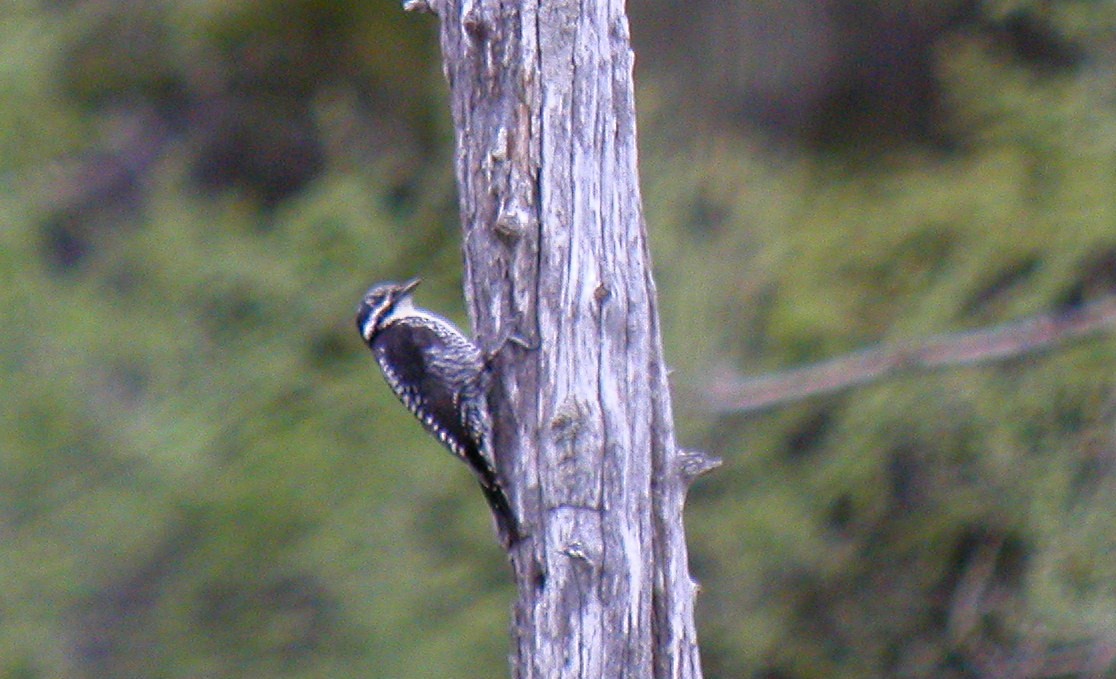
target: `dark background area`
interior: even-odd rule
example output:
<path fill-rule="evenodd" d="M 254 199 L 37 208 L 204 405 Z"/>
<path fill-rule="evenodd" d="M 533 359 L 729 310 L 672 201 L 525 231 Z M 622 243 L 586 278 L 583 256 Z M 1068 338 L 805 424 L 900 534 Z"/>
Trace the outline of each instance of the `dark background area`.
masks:
<path fill-rule="evenodd" d="M 372 281 L 423 275 L 422 302 L 463 322 L 451 130 L 431 18 L 404 14 L 394 2 L 8 1 L 0 29 L 0 583 L 0 677 L 437 677 L 505 675 L 511 579 L 472 480 L 393 400 L 351 324 L 356 301 Z M 644 192 L 683 445 L 724 457 L 725 466 L 693 487 L 687 517 L 708 678 L 1023 677 L 1116 676 L 1116 497 L 1112 337 L 1104 335 L 998 364 L 909 375 L 756 413 L 714 414 L 699 396 L 727 376 L 767 374 L 881 343 L 978 328 L 1040 313 L 1070 312 L 1116 288 L 1116 7 L 1103 1 L 758 0 L 739 2 L 633 2 Z"/>

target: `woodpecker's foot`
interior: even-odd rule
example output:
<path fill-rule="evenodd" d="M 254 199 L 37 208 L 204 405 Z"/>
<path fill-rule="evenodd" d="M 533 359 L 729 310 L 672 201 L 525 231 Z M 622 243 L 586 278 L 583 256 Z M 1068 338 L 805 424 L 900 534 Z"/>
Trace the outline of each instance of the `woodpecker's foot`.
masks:
<path fill-rule="evenodd" d="M 541 346 L 541 341 L 538 337 L 532 341 L 525 338 L 520 335 L 513 333 L 506 338 L 502 344 L 512 343 L 527 351 L 533 351 L 539 349 Z"/>
<path fill-rule="evenodd" d="M 513 344 L 526 351 L 533 351 L 539 349 L 541 345 L 541 341 L 537 337 L 533 342 L 515 333 L 505 336 L 496 348 L 486 353 L 484 358 L 484 362 L 486 366 L 490 367 L 494 361 L 499 355 L 509 344 Z"/>

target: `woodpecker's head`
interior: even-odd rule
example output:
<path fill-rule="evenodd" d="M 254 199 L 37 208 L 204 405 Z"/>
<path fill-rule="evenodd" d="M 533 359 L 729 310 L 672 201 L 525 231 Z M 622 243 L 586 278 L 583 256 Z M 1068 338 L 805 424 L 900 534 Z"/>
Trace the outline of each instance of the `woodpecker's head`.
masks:
<path fill-rule="evenodd" d="M 369 289 L 357 309 L 356 320 L 357 328 L 366 342 L 370 342 L 377 332 L 382 328 L 393 312 L 406 310 L 412 308 L 411 294 L 421 281 L 419 277 L 402 283 L 388 282 L 380 283 Z"/>

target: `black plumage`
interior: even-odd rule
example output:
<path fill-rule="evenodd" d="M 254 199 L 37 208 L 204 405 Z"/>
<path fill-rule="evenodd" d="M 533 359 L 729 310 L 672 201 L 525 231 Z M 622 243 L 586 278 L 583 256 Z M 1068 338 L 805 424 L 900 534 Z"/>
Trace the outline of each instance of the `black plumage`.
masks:
<path fill-rule="evenodd" d="M 414 307 L 410 296 L 420 279 L 401 283 L 382 283 L 371 288 L 358 307 L 356 322 L 361 335 L 372 351 L 390 387 L 403 404 L 419 419 L 425 429 L 472 469 L 496 518 L 500 532 L 509 544 L 519 539 L 519 531 L 510 504 L 496 473 L 491 450 L 491 423 L 487 405 L 487 372 L 484 357 L 480 349 L 449 321 L 433 313 Z"/>

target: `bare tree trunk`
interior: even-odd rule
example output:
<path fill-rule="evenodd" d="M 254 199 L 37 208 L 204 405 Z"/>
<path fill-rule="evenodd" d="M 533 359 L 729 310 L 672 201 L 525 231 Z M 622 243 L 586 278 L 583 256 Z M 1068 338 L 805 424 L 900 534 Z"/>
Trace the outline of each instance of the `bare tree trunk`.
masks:
<path fill-rule="evenodd" d="M 693 617 L 694 585 L 689 575 L 681 509 L 692 470 L 675 446 L 672 415 L 638 184 L 632 62 L 627 21 L 622 0 L 523 0 L 411 0 L 407 9 L 432 11 L 441 17 L 441 39 L 457 137 L 457 172 L 465 237 L 466 294 L 480 343 L 490 350 L 511 334 L 539 340 L 539 349 L 527 353 L 509 349 L 499 353 L 492 401 L 499 466 L 528 537 L 510 550 L 516 584 L 514 677 L 528 678 L 701 677 Z"/>

